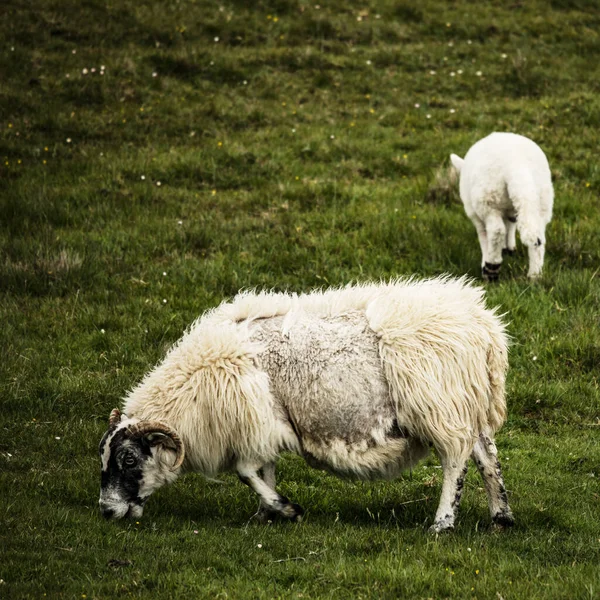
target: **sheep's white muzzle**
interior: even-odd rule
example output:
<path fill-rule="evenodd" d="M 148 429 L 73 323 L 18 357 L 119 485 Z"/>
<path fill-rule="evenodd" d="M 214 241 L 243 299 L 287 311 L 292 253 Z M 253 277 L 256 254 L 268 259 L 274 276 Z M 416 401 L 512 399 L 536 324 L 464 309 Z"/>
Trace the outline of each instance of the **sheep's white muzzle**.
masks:
<path fill-rule="evenodd" d="M 139 518 L 143 515 L 144 507 L 137 504 L 129 504 L 125 502 L 106 501 L 101 498 L 99 501 L 100 510 L 103 516 L 107 519 L 117 520 L 124 517 L 135 518 Z"/>

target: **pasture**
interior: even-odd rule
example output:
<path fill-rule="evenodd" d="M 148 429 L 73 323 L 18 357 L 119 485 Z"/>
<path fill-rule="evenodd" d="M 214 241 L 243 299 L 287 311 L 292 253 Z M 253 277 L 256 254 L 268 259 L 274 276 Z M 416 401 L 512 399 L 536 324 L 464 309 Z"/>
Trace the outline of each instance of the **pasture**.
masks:
<path fill-rule="evenodd" d="M 28 0 L 0 5 L 0 598 L 419 598 L 600 598 L 600 11 L 595 0 L 536 0 L 512 3 L 385 0 L 360 3 L 289 1 Z M 297 456 L 280 460 L 278 490 L 308 510 L 303 523 L 262 526 L 248 521 L 258 505 L 253 493 L 229 474 L 216 483 L 191 474 L 152 496 L 140 521 L 105 522 L 98 512 L 99 470 L 97 447 L 110 411 L 199 314 L 245 287 L 303 291 L 317 287 L 398 276 L 481 275 L 477 235 L 444 171 L 451 151 L 463 156 L 472 143 L 494 130 L 518 132 L 535 140 L 548 155 L 555 187 L 555 215 L 547 230 L 547 251 L 543 277 L 534 284 L 526 279 L 527 257 L 522 246 L 504 263 L 498 285 L 487 285 L 488 304 L 505 312 L 513 342 L 507 388 L 509 418 L 496 438 L 517 526 L 505 532 L 492 529 L 480 477 L 471 464 L 455 532 L 437 538 L 428 533 L 440 495 L 442 473 L 435 455 L 395 482 L 345 482 L 310 468 Z"/>

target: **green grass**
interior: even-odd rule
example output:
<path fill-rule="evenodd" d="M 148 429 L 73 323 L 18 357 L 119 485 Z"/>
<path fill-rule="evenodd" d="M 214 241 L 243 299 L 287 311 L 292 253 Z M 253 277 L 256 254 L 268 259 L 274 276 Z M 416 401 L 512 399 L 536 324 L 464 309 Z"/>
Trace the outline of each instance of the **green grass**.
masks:
<path fill-rule="evenodd" d="M 0 6 L 0 464 L 0 597 L 174 598 L 600 598 L 600 329 L 600 218 L 598 196 L 600 189 L 600 12 L 595 0 L 558 0 L 521 3 L 385 0 L 357 5 L 334 0 L 317 7 L 305 1 L 213 2 L 29 0 Z M 99 468 L 96 449 L 110 410 L 203 310 L 247 287 L 294 290 L 402 275 L 480 274 L 476 234 L 453 191 L 437 176 L 451 151 L 463 155 L 473 142 L 494 130 L 511 130 L 534 138 L 548 154 L 555 181 L 555 216 L 547 231 L 548 245 L 544 277 L 533 285 L 527 279 L 524 249 L 504 264 L 501 283 L 488 289 L 489 304 L 506 310 L 513 342 L 508 388 L 509 420 L 497 439 L 517 526 L 506 533 L 491 530 L 482 485 L 471 470 L 456 532 L 436 539 L 427 533 L 440 495 L 441 475 L 435 456 L 397 482 L 372 484 L 341 481 L 309 468 L 296 456 L 280 461 L 280 490 L 308 510 L 303 524 L 262 527 L 246 522 L 257 506 L 254 496 L 230 475 L 219 485 L 191 475 L 154 495 L 141 522 L 105 523 L 98 514 Z"/>

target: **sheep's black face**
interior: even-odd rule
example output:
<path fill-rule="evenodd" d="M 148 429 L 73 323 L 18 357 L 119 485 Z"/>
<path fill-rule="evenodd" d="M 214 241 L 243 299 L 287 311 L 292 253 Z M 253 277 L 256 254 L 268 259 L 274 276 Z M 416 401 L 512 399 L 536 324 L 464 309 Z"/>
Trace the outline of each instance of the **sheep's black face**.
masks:
<path fill-rule="evenodd" d="M 142 515 L 145 502 L 155 487 L 147 484 L 153 479 L 152 473 L 157 467 L 151 446 L 144 438 L 133 440 L 128 437 L 127 429 L 122 427 L 114 427 L 107 431 L 100 444 L 99 451 L 102 464 L 100 502 L 100 508 L 104 517 L 117 519 L 126 516 L 138 518 Z"/>
<path fill-rule="evenodd" d="M 183 442 L 174 430 L 163 423 L 156 421 L 141 421 L 130 419 L 120 413 L 118 409 L 113 409 L 109 419 L 109 428 L 102 438 L 99 449 L 102 465 L 100 497 L 99 502 L 102 514 L 107 518 L 119 519 L 125 516 L 136 518 L 142 517 L 145 502 L 152 493 L 164 484 L 175 480 L 185 457 L 185 452 Z"/>

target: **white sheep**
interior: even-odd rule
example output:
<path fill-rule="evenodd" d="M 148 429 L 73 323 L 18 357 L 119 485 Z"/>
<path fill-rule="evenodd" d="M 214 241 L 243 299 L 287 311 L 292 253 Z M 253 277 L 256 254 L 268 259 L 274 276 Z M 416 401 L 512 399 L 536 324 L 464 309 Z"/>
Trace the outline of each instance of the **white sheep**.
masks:
<path fill-rule="evenodd" d="M 496 132 L 480 140 L 471 147 L 463 160 L 455 154 L 451 154 L 451 162 L 460 175 L 460 195 L 467 214 L 474 224 L 477 231 L 482 253 L 482 273 L 484 278 L 490 281 L 497 281 L 504 251 L 511 255 L 516 248 L 515 230 L 518 229 L 523 244 L 528 247 L 529 261 L 528 277 L 533 278 L 540 276 L 543 265 L 546 239 L 544 231 L 552 216 L 553 198 L 553 189 L 550 170 L 545 154 L 532 140 L 517 134 Z"/>
<path fill-rule="evenodd" d="M 453 528 L 470 455 L 483 477 L 493 521 L 503 525 L 513 524 L 513 517 L 508 504 L 493 437 L 506 417 L 504 384 L 507 367 L 507 339 L 503 323 L 493 310 L 485 309 L 482 290 L 463 279 L 437 278 L 423 281 L 405 280 L 352 286 L 302 295 L 246 292 L 200 317 L 161 362 L 124 400 L 123 415 L 116 409 L 111 413 L 110 426 L 100 445 L 102 472 L 100 506 L 105 517 L 141 516 L 144 504 L 154 490 L 185 472 L 194 471 L 210 476 L 231 469 L 261 497 L 258 516 L 265 520 L 276 515 L 299 520 L 303 510 L 275 491 L 275 460 L 286 449 L 304 456 L 309 463 L 339 475 L 370 479 L 394 477 L 428 455 L 432 444 L 441 459 L 444 474 L 441 498 L 432 529 L 436 532 Z"/>

